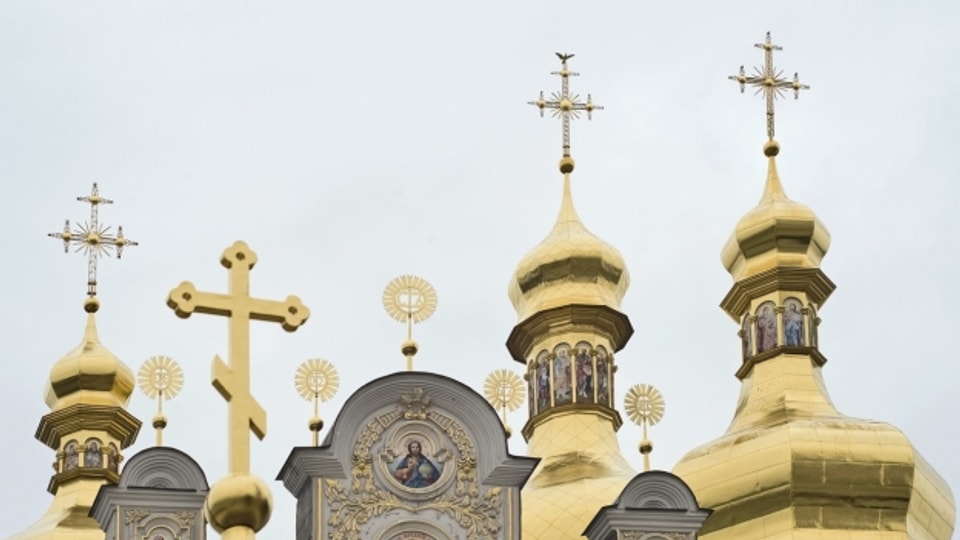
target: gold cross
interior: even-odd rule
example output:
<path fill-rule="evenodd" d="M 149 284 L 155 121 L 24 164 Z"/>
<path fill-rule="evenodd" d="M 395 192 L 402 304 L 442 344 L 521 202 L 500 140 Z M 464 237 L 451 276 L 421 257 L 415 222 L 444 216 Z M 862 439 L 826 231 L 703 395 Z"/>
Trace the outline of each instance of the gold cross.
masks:
<path fill-rule="evenodd" d="M 63 232 L 49 233 L 49 237 L 57 238 L 63 241 L 65 253 L 68 253 L 71 245 L 77 245 L 75 252 L 83 252 L 88 258 L 88 284 L 87 295 L 92 298 L 96 296 L 97 275 L 97 261 L 101 255 L 111 255 L 114 249 L 119 260 L 125 246 L 138 246 L 138 242 L 124 238 L 122 226 L 118 227 L 116 235 L 111 234 L 109 226 L 103 227 L 98 220 L 98 207 L 103 204 L 112 204 L 113 200 L 102 198 L 99 194 L 97 183 L 93 183 L 91 195 L 83 197 L 76 197 L 78 201 L 89 203 L 91 207 L 91 217 L 89 221 L 81 225 L 77 225 L 71 230 L 70 221 L 66 219 Z"/>
<path fill-rule="evenodd" d="M 185 281 L 170 292 L 166 303 L 180 318 L 189 318 L 193 312 L 224 316 L 230 318 L 228 366 L 216 355 L 212 367 L 212 384 L 228 403 L 229 431 L 229 451 L 228 470 L 232 473 L 249 473 L 250 457 L 249 428 L 261 441 L 266 434 L 266 413 L 250 392 L 249 323 L 251 319 L 280 323 L 286 331 L 292 332 L 304 324 L 309 316 L 309 311 L 296 296 L 288 296 L 283 302 L 250 297 L 249 292 L 249 273 L 257 261 L 257 256 L 243 241 L 237 241 L 223 252 L 220 263 L 229 271 L 229 290 L 227 294 L 198 291 L 192 283 Z"/>
<path fill-rule="evenodd" d="M 589 93 L 586 102 L 579 102 L 580 97 L 576 94 L 571 95 L 569 91 L 569 77 L 574 76 L 579 76 L 579 73 L 569 71 L 567 61 L 575 55 L 555 53 L 562 63 L 562 70 L 550 73 L 561 77 L 561 92 L 551 92 L 550 100 L 546 99 L 543 91 L 541 91 L 538 100 L 528 102 L 528 104 L 537 106 L 542 118 L 546 109 L 551 109 L 553 117 L 560 117 L 562 121 L 563 151 L 563 158 L 570 158 L 570 120 L 579 118 L 580 111 L 586 111 L 588 119 L 592 119 L 592 111 L 597 110 L 603 110 L 602 106 L 595 105 Z"/>
<path fill-rule="evenodd" d="M 766 100 L 766 114 L 767 132 L 769 140 L 774 140 L 774 102 L 776 98 L 783 97 L 786 91 L 792 89 L 796 100 L 799 96 L 799 91 L 809 89 L 809 85 L 801 84 L 796 71 L 792 80 L 781 77 L 783 71 L 777 71 L 773 64 L 773 50 L 782 51 L 782 47 L 772 44 L 770 32 L 767 32 L 765 42 L 754 46 L 764 50 L 764 69 L 754 68 L 755 75 L 747 76 L 742 65 L 737 75 L 727 77 L 739 83 L 742 94 L 747 84 L 758 88 L 754 94 L 764 92 Z"/>

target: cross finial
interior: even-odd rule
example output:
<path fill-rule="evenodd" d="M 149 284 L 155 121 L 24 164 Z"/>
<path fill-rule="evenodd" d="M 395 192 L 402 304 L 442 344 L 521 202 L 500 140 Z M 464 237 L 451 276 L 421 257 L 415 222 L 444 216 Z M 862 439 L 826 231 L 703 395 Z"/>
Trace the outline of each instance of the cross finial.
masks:
<path fill-rule="evenodd" d="M 135 246 L 139 243 L 128 239 L 124 236 L 122 226 L 118 227 L 115 235 L 111 233 L 111 227 L 100 225 L 98 218 L 98 210 L 100 205 L 113 203 L 113 201 L 100 196 L 97 183 L 93 183 L 90 196 L 77 197 L 78 201 L 89 203 L 91 207 L 91 216 L 89 221 L 81 225 L 77 224 L 71 230 L 70 221 L 66 220 L 63 231 L 55 233 L 48 233 L 49 237 L 57 238 L 63 241 L 65 254 L 72 244 L 76 246 L 75 252 L 82 252 L 88 257 L 88 286 L 87 293 L 90 298 L 96 297 L 97 275 L 97 261 L 101 255 L 111 255 L 115 252 L 118 259 L 122 257 L 123 249 L 127 246 Z"/>
<path fill-rule="evenodd" d="M 266 412 L 253 395 L 250 388 L 250 320 L 258 320 L 280 323 L 286 331 L 293 332 L 306 322 L 310 313 L 297 296 L 292 295 L 281 301 L 258 298 L 250 296 L 250 272 L 257 262 L 257 255 L 243 241 L 238 241 L 223 251 L 220 262 L 229 272 L 227 293 L 199 291 L 187 280 L 169 293 L 166 304 L 181 318 L 189 318 L 194 312 L 229 317 L 229 352 L 227 364 L 215 355 L 212 367 L 212 384 L 228 403 L 228 476 L 212 486 L 206 502 L 211 525 L 219 532 L 237 531 L 223 534 L 223 538 L 252 540 L 254 536 L 241 531 L 259 531 L 270 517 L 271 499 L 268 486 L 260 479 L 250 474 L 250 430 L 261 440 L 266 436 Z"/>
<path fill-rule="evenodd" d="M 767 32 L 765 42 L 753 45 L 764 51 L 764 65 L 762 69 L 754 67 L 754 75 L 747 75 L 743 66 L 741 66 L 737 75 L 727 77 L 739 83 L 741 93 L 743 93 L 746 85 L 757 87 L 756 94 L 763 92 L 766 99 L 766 112 L 767 134 L 770 141 L 774 140 L 775 133 L 774 118 L 774 102 L 776 98 L 784 97 L 786 91 L 793 90 L 795 99 L 799 98 L 799 91 L 809 89 L 808 85 L 800 83 L 798 73 L 794 74 L 793 79 L 782 78 L 783 70 L 777 71 L 773 63 L 773 50 L 782 51 L 782 47 L 772 43 L 770 32 Z"/>
<path fill-rule="evenodd" d="M 562 123 L 563 157 L 560 163 L 561 172 L 567 174 L 573 171 L 574 164 L 570 152 L 570 120 L 579 118 L 580 111 L 586 111 L 588 119 L 592 119 L 592 112 L 604 108 L 593 103 L 591 95 L 587 94 L 586 102 L 580 102 L 580 95 L 569 93 L 569 77 L 574 76 L 579 76 L 579 73 L 569 71 L 567 64 L 568 60 L 572 58 L 574 54 L 557 52 L 556 56 L 561 60 L 562 69 L 551 74 L 561 76 L 561 92 L 552 92 L 548 100 L 541 90 L 538 100 L 527 103 L 537 106 L 542 118 L 546 109 L 551 109 L 553 117 L 560 117 Z"/>

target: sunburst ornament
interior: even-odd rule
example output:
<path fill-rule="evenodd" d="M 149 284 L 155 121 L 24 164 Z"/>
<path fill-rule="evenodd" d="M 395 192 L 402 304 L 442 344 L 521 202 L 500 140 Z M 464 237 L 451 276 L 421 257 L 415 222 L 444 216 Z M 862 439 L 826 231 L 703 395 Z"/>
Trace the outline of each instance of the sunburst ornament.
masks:
<path fill-rule="evenodd" d="M 484 395 L 494 408 L 501 412 L 503 424 L 509 438 L 512 431 L 507 422 L 507 413 L 516 410 L 522 403 L 525 396 L 525 387 L 519 375 L 512 371 L 505 369 L 500 369 L 491 373 L 486 377 L 484 385 Z"/>
<path fill-rule="evenodd" d="M 312 433 L 313 446 L 318 446 L 319 434 L 324 424 L 319 414 L 319 402 L 325 402 L 331 399 L 336 393 L 339 387 L 339 375 L 332 363 L 327 360 L 318 358 L 304 361 L 298 368 L 294 378 L 295 387 L 301 396 L 305 399 L 313 402 L 314 408 L 313 415 L 309 421 L 308 427 Z"/>
<path fill-rule="evenodd" d="M 171 399 L 177 395 L 182 388 L 184 381 L 184 376 L 181 367 L 171 357 L 159 355 L 151 357 L 142 364 L 138 373 L 140 390 L 149 398 Z"/>
<path fill-rule="evenodd" d="M 174 398 L 182 388 L 184 383 L 184 374 L 179 365 L 171 357 L 159 355 L 151 357 L 142 364 L 138 373 L 138 380 L 141 391 L 150 399 L 157 399 L 157 413 L 153 419 L 153 426 L 156 430 L 156 446 L 162 446 L 162 432 L 167 424 L 167 419 L 163 412 L 163 405 L 164 399 L 168 400 Z"/>
<path fill-rule="evenodd" d="M 339 375 L 332 363 L 324 359 L 310 359 L 300 364 L 295 375 L 295 386 L 302 397 L 309 401 L 316 399 L 322 402 L 330 400 L 336 393 L 339 387 Z"/>
<path fill-rule="evenodd" d="M 647 427 L 657 424 L 663 417 L 665 410 L 665 401 L 661 393 L 654 386 L 647 384 L 637 384 L 628 390 L 624 403 L 625 409 L 631 421 L 638 425 L 642 426 L 643 438 L 639 446 L 639 450 L 644 457 L 644 466 L 646 471 L 650 471 L 650 460 L 649 456 L 653 448 L 652 442 L 647 438 Z"/>
<path fill-rule="evenodd" d="M 403 343 L 401 350 L 407 360 L 407 371 L 411 371 L 413 367 L 413 358 L 419 347 L 412 337 L 412 325 L 426 320 L 435 312 L 437 305 L 437 294 L 432 285 L 424 279 L 414 275 L 403 275 L 391 281 L 386 287 L 383 293 L 383 304 L 388 314 L 398 321 L 406 323 L 407 329 L 407 340 Z"/>

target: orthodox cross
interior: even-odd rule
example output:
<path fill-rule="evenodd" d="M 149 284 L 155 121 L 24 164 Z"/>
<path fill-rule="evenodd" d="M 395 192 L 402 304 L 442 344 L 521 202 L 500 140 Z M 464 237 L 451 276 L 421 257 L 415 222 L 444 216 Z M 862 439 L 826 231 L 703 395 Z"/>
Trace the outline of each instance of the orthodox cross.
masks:
<path fill-rule="evenodd" d="M 89 203 L 91 207 L 91 216 L 89 221 L 83 224 L 77 224 L 71 230 L 70 221 L 66 220 L 63 231 L 55 233 L 48 233 L 49 237 L 57 238 L 63 241 L 65 254 L 72 244 L 76 246 L 75 252 L 83 252 L 88 258 L 88 285 L 87 293 L 90 298 L 94 298 L 96 294 L 97 278 L 97 261 L 101 255 L 111 255 L 115 249 L 117 259 L 121 258 L 124 247 L 138 245 L 138 243 L 124 237 L 122 226 L 118 227 L 116 235 L 111 234 L 111 227 L 100 225 L 98 218 L 98 207 L 103 204 L 112 204 L 113 201 L 100 196 L 97 183 L 93 183 L 90 196 L 77 197 L 78 201 Z"/>
<path fill-rule="evenodd" d="M 579 101 L 580 97 L 576 94 L 571 95 L 569 91 L 569 77 L 574 76 L 579 76 L 579 73 L 569 71 L 567 62 L 574 54 L 555 53 L 562 63 L 562 70 L 550 73 L 561 77 L 561 92 L 551 92 L 550 100 L 546 99 L 543 91 L 541 91 L 538 100 L 528 102 L 528 104 L 537 106 L 542 118 L 546 109 L 551 109 L 553 117 L 560 117 L 562 124 L 563 148 L 563 158 L 570 158 L 570 120 L 579 118 L 580 111 L 586 111 L 588 119 L 592 119 L 592 111 L 597 110 L 602 110 L 604 107 L 593 104 L 591 95 L 588 93 L 586 102 Z"/>
<path fill-rule="evenodd" d="M 782 77 L 783 71 L 777 71 L 773 64 L 773 50 L 782 51 L 782 47 L 772 43 L 770 32 L 767 32 L 765 42 L 753 45 L 764 51 L 764 65 L 762 69 L 754 67 L 755 75 L 747 76 L 742 65 L 737 75 L 727 77 L 739 83 L 742 94 L 747 84 L 757 88 L 756 93 L 764 92 L 766 100 L 766 119 L 768 140 L 774 140 L 774 100 L 783 96 L 787 90 L 792 89 L 796 100 L 799 96 L 799 91 L 809 89 L 809 85 L 801 84 L 796 71 L 792 80 Z"/>
<path fill-rule="evenodd" d="M 296 296 L 289 296 L 283 301 L 254 298 L 249 295 L 249 273 L 258 260 L 256 255 L 243 241 L 237 241 L 223 252 L 220 263 L 229 271 L 229 290 L 227 294 L 198 291 L 192 283 L 185 281 L 170 292 L 166 303 L 180 318 L 188 318 L 195 312 L 229 317 L 229 365 L 215 355 L 212 366 L 212 384 L 228 403 L 229 454 L 228 469 L 230 473 L 249 473 L 250 451 L 249 429 L 261 440 L 266 436 L 266 413 L 250 392 L 249 323 L 251 319 L 281 323 L 285 331 L 292 332 L 304 324 L 309 316 L 309 311 Z"/>

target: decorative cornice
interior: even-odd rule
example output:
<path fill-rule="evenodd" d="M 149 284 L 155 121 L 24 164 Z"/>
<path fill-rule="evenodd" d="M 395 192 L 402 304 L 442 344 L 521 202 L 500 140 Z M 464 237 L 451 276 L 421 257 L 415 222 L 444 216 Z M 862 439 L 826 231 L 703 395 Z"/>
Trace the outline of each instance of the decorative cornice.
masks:
<path fill-rule="evenodd" d="M 133 444 L 141 426 L 141 422 L 129 412 L 119 407 L 78 403 L 59 410 L 54 411 L 43 416 L 38 426 L 35 437 L 52 449 L 59 450 L 61 438 L 81 430 L 104 431 L 117 440 L 121 448 L 126 448 Z"/>
<path fill-rule="evenodd" d="M 565 332 L 574 327 L 587 328 L 608 338 L 615 352 L 621 350 L 627 343 L 634 331 L 628 317 L 624 314 L 607 306 L 596 305 L 573 304 L 540 311 L 515 326 L 507 340 L 506 345 L 513 359 L 525 365 L 536 340 L 556 332 Z"/>
<path fill-rule="evenodd" d="M 803 346 L 779 346 L 746 359 L 736 373 L 736 377 L 741 380 L 749 376 L 752 371 L 754 366 L 762 362 L 767 361 L 782 355 L 807 355 L 818 367 L 822 367 L 827 361 L 826 357 L 815 347 Z"/>
<path fill-rule="evenodd" d="M 598 416 L 610 421 L 615 432 L 619 430 L 623 422 L 618 410 L 603 405 L 583 403 L 572 403 L 568 405 L 553 407 L 542 413 L 529 419 L 522 429 L 522 433 L 526 441 L 529 441 L 534 431 L 540 426 L 552 418 L 564 416 L 571 414 L 582 414 L 587 412 L 596 414 Z"/>
<path fill-rule="evenodd" d="M 79 478 L 99 480 L 111 484 L 116 484 L 120 478 L 118 473 L 106 468 L 97 468 L 80 467 L 55 474 L 51 478 L 48 484 L 47 491 L 56 496 L 57 490 L 60 486 Z"/>
<path fill-rule="evenodd" d="M 803 291 L 819 308 L 837 287 L 819 268 L 803 268 L 777 267 L 766 271 L 756 274 L 736 282 L 722 301 L 720 307 L 735 320 L 739 320 L 742 315 L 748 308 L 752 299 L 780 290 Z"/>

